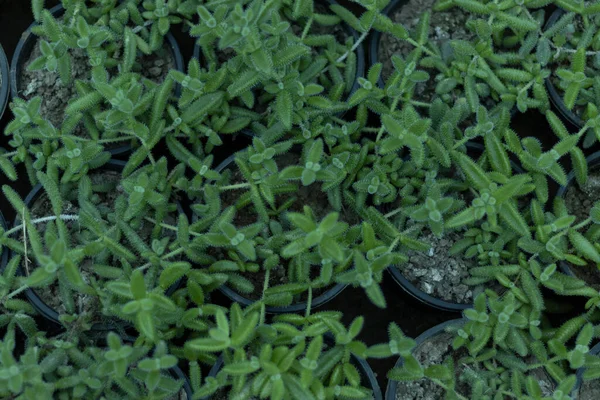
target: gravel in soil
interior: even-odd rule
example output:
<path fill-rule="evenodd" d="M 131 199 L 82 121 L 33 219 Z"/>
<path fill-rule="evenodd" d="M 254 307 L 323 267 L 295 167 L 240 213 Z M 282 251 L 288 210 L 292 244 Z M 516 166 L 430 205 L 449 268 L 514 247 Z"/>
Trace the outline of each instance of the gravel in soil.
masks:
<path fill-rule="evenodd" d="M 465 27 L 469 16 L 457 6 L 443 12 L 432 12 L 430 22 L 430 34 L 429 39 L 441 49 L 448 44 L 450 40 L 470 40 L 477 36 Z M 400 40 L 389 34 L 382 34 L 378 49 L 378 60 L 383 63 L 382 70 L 382 77 L 385 81 L 393 72 L 394 68 L 390 58 L 395 54 L 405 58 L 415 47 L 405 40 Z M 415 30 L 424 11 L 430 10 L 437 0 L 411 0 L 395 10 L 389 16 L 394 22 L 401 23 L 411 34 Z M 415 100 L 429 102 L 434 98 L 437 82 L 434 78 L 438 70 L 427 70 L 431 77 L 427 82 L 417 84 L 415 91 Z"/>
<path fill-rule="evenodd" d="M 39 95 L 42 99 L 40 114 L 59 129 L 65 117 L 64 112 L 69 102 L 78 96 L 74 81 L 79 80 L 85 82 L 90 82 L 91 69 L 86 52 L 80 49 L 70 50 L 71 64 L 71 75 L 73 79 L 70 84 L 63 84 L 57 72 L 50 72 L 44 69 L 33 71 L 28 70 L 29 65 L 42 55 L 39 45 L 40 41 L 36 40 L 30 55 L 21 71 L 18 83 L 19 87 L 19 95 L 27 101 Z M 167 76 L 170 69 L 175 67 L 174 57 L 166 43 L 162 51 L 147 55 L 141 55 L 138 59 L 138 66 L 133 70 L 141 73 L 143 77 L 160 84 Z M 87 137 L 83 123 L 79 123 L 72 134 L 82 137 Z M 114 69 L 110 69 L 108 74 L 112 76 L 118 72 Z M 120 57 L 118 50 L 114 57 Z"/>
<path fill-rule="evenodd" d="M 436 298 L 455 303 L 468 304 L 473 301 L 473 289 L 462 282 L 469 277 L 469 270 L 477 266 L 477 262 L 473 259 L 468 259 L 460 255 L 453 256 L 449 254 L 450 248 L 463 237 L 460 232 L 453 232 L 447 233 L 440 238 L 436 237 L 433 233 L 428 232 L 419 239 L 430 244 L 431 248 L 428 253 L 410 250 L 408 254 L 409 260 L 405 263 L 398 266 L 404 277 L 410 281 L 424 292 Z"/>
<path fill-rule="evenodd" d="M 292 193 L 281 194 L 276 196 L 276 203 L 277 207 L 294 198 L 296 199 L 287 210 L 293 212 L 303 212 L 303 208 L 306 204 L 311 207 L 318 222 L 332 210 L 327 195 L 320 189 L 321 183 L 318 182 L 309 186 L 298 185 L 298 190 Z M 244 272 L 239 274 L 249 280 L 254 286 L 255 290 L 251 293 L 245 293 L 244 296 L 253 300 L 260 299 L 262 295 L 262 289 L 264 285 L 265 274 L 262 268 L 258 273 Z M 258 222 L 258 217 L 253 206 L 249 205 L 237 211 L 233 221 L 234 225 L 241 227 Z M 287 265 L 281 264 L 270 271 L 269 287 L 290 283 Z M 290 165 L 300 165 L 300 155 L 296 153 L 289 153 L 275 158 L 279 171 Z M 243 192 L 236 190 L 227 190 L 220 195 L 224 209 L 235 204 Z M 357 216 L 350 209 L 345 209 L 341 214 L 339 219 L 352 225 L 360 222 Z M 231 174 L 230 184 L 235 184 L 243 182 L 243 178 L 239 170 L 235 169 Z M 310 275 L 312 279 L 318 278 L 320 271 L 320 265 L 312 265 Z M 210 250 L 217 259 L 223 259 L 228 257 L 221 249 Z M 331 286 L 320 288 L 313 288 L 313 299 L 328 290 Z M 286 227 L 290 227 L 287 220 L 283 217 L 278 220 Z M 307 300 L 308 292 L 298 295 L 301 300 Z M 270 228 L 266 227 L 264 233 L 268 234 Z"/>
<path fill-rule="evenodd" d="M 576 222 L 580 222 L 586 219 L 590 216 L 590 212 L 595 202 L 600 201 L 600 170 L 596 169 L 589 173 L 588 182 L 581 188 L 574 180 L 565 193 L 565 204 L 570 214 L 577 217 Z M 600 290 L 600 271 L 591 263 L 585 266 L 570 266 L 573 273 L 578 277 L 586 282 L 596 290 Z"/>

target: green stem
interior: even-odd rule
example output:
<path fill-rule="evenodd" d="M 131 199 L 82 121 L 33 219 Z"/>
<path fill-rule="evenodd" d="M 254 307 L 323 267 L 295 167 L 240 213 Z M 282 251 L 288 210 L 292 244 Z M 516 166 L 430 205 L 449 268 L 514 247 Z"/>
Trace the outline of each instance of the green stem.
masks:
<path fill-rule="evenodd" d="M 577 230 L 578 230 L 584 227 L 592 222 L 593 222 L 592 218 L 590 217 L 580 223 L 572 227 L 572 229 Z"/>
<path fill-rule="evenodd" d="M 384 216 L 386 219 L 396 215 L 402 212 L 402 210 L 403 209 L 399 208 L 386 214 Z"/>
<path fill-rule="evenodd" d="M 177 249 L 172 251 L 161 257 L 161 260 L 166 260 L 180 254 L 184 251 L 183 247 L 181 247 Z M 153 264 L 151 263 L 147 263 L 136 269 L 142 271 L 148 268 Z"/>
<path fill-rule="evenodd" d="M 29 286 L 28 285 L 24 285 L 19 288 L 8 294 L 3 300 L 9 300 L 15 296 L 21 293 L 29 288 Z"/>
<path fill-rule="evenodd" d="M 261 303 L 260 325 L 262 325 L 265 323 L 266 315 L 266 307 L 264 302 L 265 294 L 265 293 L 268 288 L 270 277 L 270 269 L 267 269 L 265 273 L 265 277 L 263 285 Z"/>
<path fill-rule="evenodd" d="M 439 59 L 439 56 L 430 50 L 426 47 L 413 40 L 412 38 L 407 38 L 406 40 L 414 46 L 421 49 L 423 51 L 427 54 L 433 57 L 438 57 Z"/>
<path fill-rule="evenodd" d="M 305 313 L 305 318 L 307 318 L 310 316 L 312 305 L 312 299 L 313 295 L 312 290 L 312 286 L 309 286 L 308 290 L 308 294 L 307 305 Z"/>
<path fill-rule="evenodd" d="M 240 184 L 236 184 L 224 186 L 220 187 L 219 189 L 223 191 L 228 190 L 232 190 L 246 188 L 251 186 L 250 183 L 238 183 Z"/>
<path fill-rule="evenodd" d="M 304 40 L 310 29 L 314 20 L 312 16 L 311 16 L 307 22 L 307 23 L 302 33 L 301 40 Z"/>
<path fill-rule="evenodd" d="M 412 105 L 428 108 L 432 107 L 431 106 L 431 104 L 423 102 L 415 101 L 413 100 L 409 100 L 410 104 L 414 104 Z"/>
<path fill-rule="evenodd" d="M 398 244 L 400 241 L 400 236 L 396 237 L 388 249 L 388 252 L 392 252 Z"/>
<path fill-rule="evenodd" d="M 352 46 L 352 48 L 347 51 L 340 57 L 336 60 L 336 64 L 343 61 L 347 58 L 349 54 L 354 52 L 362 43 L 365 40 L 369 33 L 371 29 L 370 28 L 364 32 L 359 38 L 356 43 Z"/>

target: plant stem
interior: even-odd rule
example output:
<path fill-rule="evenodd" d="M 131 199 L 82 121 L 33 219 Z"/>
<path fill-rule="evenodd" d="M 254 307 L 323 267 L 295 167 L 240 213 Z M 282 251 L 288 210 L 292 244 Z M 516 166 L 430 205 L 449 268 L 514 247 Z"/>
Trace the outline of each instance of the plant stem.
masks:
<path fill-rule="evenodd" d="M 423 51 L 427 54 L 433 57 L 438 57 L 439 59 L 439 56 L 430 50 L 426 47 L 413 40 L 413 39 L 409 37 L 409 38 L 405 39 L 414 46 L 421 49 Z"/>
<path fill-rule="evenodd" d="M 352 47 L 352 48 L 347 51 L 340 57 L 336 60 L 336 64 L 343 61 L 347 58 L 349 54 L 355 51 L 362 43 L 366 38 L 370 32 L 371 28 L 369 28 L 369 29 L 362 33 L 362 34 L 357 41 Z"/>
<path fill-rule="evenodd" d="M 183 247 L 181 247 L 177 249 L 172 251 L 161 257 L 161 260 L 165 260 L 175 256 L 183 252 L 184 251 Z M 148 268 L 152 265 L 151 263 L 147 263 L 136 269 L 142 271 Z"/>
<path fill-rule="evenodd" d="M 386 214 L 384 216 L 386 219 L 398 214 L 402 212 L 402 210 L 403 209 L 399 208 Z"/>
<path fill-rule="evenodd" d="M 308 294 L 307 305 L 305 313 L 305 318 L 307 318 L 310 316 L 312 305 L 312 299 L 313 295 L 312 290 L 312 286 L 309 286 L 308 290 Z"/>
<path fill-rule="evenodd" d="M 232 190 L 245 188 L 251 186 L 250 183 L 238 183 L 240 184 L 236 184 L 224 186 L 223 186 L 218 189 L 224 191 L 227 190 Z"/>
<path fill-rule="evenodd" d="M 409 100 L 410 104 L 417 106 L 428 108 L 432 107 L 430 106 L 432 105 L 424 102 L 421 102 L 413 100 Z"/>
<path fill-rule="evenodd" d="M 159 223 L 155 220 L 152 218 L 148 217 L 144 217 L 144 219 L 150 222 L 160 226 L 163 228 L 171 230 L 176 232 L 179 229 L 175 226 L 164 223 Z M 190 231 L 190 235 L 198 237 L 202 236 L 202 234 L 196 232 Z"/>
<path fill-rule="evenodd" d="M 49 216 L 31 220 L 31 223 L 35 224 L 53 221 L 59 218 L 64 221 L 74 221 L 79 219 L 79 216 L 75 215 L 60 215 L 59 217 L 55 216 Z M 9 236 L 23 229 L 24 224 L 21 224 L 5 232 L 6 235 Z"/>
<path fill-rule="evenodd" d="M 307 23 L 302 33 L 301 39 L 304 40 L 310 29 L 314 20 L 312 16 L 311 16 L 307 22 Z"/>
<path fill-rule="evenodd" d="M 270 269 L 267 269 L 265 273 L 265 277 L 263 285 L 261 301 L 260 325 L 262 325 L 265 323 L 266 313 L 266 306 L 264 302 L 265 293 L 268 288 L 270 276 Z"/>
<path fill-rule="evenodd" d="M 589 224 L 593 221 L 591 217 L 588 218 L 580 223 L 572 227 L 572 229 L 577 230 L 578 230 Z"/>

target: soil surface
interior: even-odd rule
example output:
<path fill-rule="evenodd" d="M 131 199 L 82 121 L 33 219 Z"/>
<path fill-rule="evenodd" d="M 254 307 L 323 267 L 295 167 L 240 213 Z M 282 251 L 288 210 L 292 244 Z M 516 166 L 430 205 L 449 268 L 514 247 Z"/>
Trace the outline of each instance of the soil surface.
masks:
<path fill-rule="evenodd" d="M 79 49 L 69 50 L 71 61 L 71 73 L 73 80 L 67 85 L 63 84 L 57 72 L 50 72 L 45 69 L 30 72 L 28 68 L 31 63 L 42 55 L 39 44 L 37 39 L 30 55 L 21 71 L 18 84 L 20 96 L 27 101 L 37 96 L 43 97 L 40 112 L 42 116 L 50 121 L 55 127 L 59 128 L 64 120 L 64 111 L 71 100 L 77 97 L 77 91 L 74 83 L 77 79 L 88 83 L 91 78 L 91 69 L 86 52 Z M 149 55 L 138 56 L 137 61 L 138 65 L 134 67 L 134 71 L 140 72 L 142 76 L 157 83 L 161 83 L 167 76 L 170 69 L 174 68 L 175 63 L 173 55 L 166 41 L 162 51 Z M 87 137 L 83 123 L 79 123 L 73 134 L 83 137 Z M 112 77 L 119 72 L 115 69 L 110 69 L 109 73 Z M 121 57 L 118 50 L 114 57 Z"/>
<path fill-rule="evenodd" d="M 600 201 L 600 170 L 596 169 L 589 173 L 588 181 L 583 187 L 579 187 L 575 181 L 570 185 L 565 194 L 565 202 L 570 214 L 577 217 L 576 222 L 580 222 L 588 218 L 594 203 Z M 576 276 L 583 280 L 596 290 L 600 290 L 600 271 L 591 263 L 586 266 L 570 266 L 570 268 Z"/>
<path fill-rule="evenodd" d="M 473 289 L 462 282 L 469 277 L 469 270 L 477 266 L 476 260 L 464 258 L 460 255 L 453 256 L 448 253 L 450 249 L 463 235 L 459 232 L 450 232 L 439 238 L 429 232 L 419 239 L 430 244 L 432 249 L 428 253 L 413 251 L 407 253 L 409 261 L 398 266 L 404 276 L 424 292 L 436 298 L 451 302 L 462 304 L 470 304 L 473 300 Z"/>
<path fill-rule="evenodd" d="M 457 6 L 443 12 L 432 12 L 430 20 L 430 30 L 429 40 L 442 50 L 450 40 L 470 40 L 477 36 L 465 27 L 469 16 Z M 393 73 L 394 68 L 390 58 L 395 54 L 405 58 L 414 49 L 413 45 L 404 40 L 400 40 L 389 34 L 383 34 L 379 43 L 378 52 L 378 60 L 383 63 L 382 76 L 385 81 Z M 395 22 L 400 23 L 412 34 L 417 26 L 423 12 L 430 10 L 437 0 L 411 0 L 390 14 L 390 18 Z M 415 91 L 415 99 L 422 101 L 430 102 L 435 97 L 435 89 L 437 82 L 434 78 L 438 70 L 427 70 L 431 78 L 426 82 L 417 84 Z"/>
<path fill-rule="evenodd" d="M 317 182 L 309 186 L 304 186 L 298 182 L 298 190 L 292 193 L 276 195 L 276 206 L 278 207 L 292 198 L 296 199 L 287 210 L 293 212 L 302 213 L 304 205 L 311 207 L 318 221 L 332 211 L 327 195 L 320 190 L 321 182 Z M 245 293 L 244 296 L 253 300 L 260 299 L 262 295 L 262 289 L 264 285 L 265 274 L 262 269 L 258 272 L 245 272 L 239 273 L 254 285 L 255 290 L 251 293 Z M 258 217 L 252 204 L 237 211 L 233 221 L 234 225 L 241 227 L 249 225 L 258 221 Z M 287 267 L 280 265 L 270 271 L 269 287 L 290 283 Z M 296 153 L 290 153 L 274 158 L 280 171 L 290 165 L 300 165 L 300 155 Z M 223 209 L 235 204 L 243 192 L 239 190 L 228 190 L 221 193 Z M 360 222 L 358 218 L 351 210 L 346 209 L 341 214 L 339 219 L 352 225 Z M 244 182 L 241 172 L 236 169 L 231 172 L 230 185 Z M 310 274 L 313 279 L 318 277 L 320 272 L 320 265 L 312 265 Z M 313 299 L 327 290 L 332 286 L 321 288 L 313 288 Z M 285 227 L 290 225 L 283 213 L 277 220 Z M 228 258 L 221 250 L 217 249 L 214 252 L 217 259 Z M 305 292 L 298 295 L 299 299 L 306 300 L 309 292 Z"/>

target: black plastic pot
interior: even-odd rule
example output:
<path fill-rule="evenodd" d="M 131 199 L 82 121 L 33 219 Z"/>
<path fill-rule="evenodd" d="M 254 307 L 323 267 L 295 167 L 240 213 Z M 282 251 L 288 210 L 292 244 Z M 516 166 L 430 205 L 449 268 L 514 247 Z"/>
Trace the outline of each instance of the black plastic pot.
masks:
<path fill-rule="evenodd" d="M 355 82 L 348 96 L 349 99 L 351 96 L 360 86 L 356 80 L 360 77 L 364 77 L 365 73 L 366 63 L 366 57 L 363 45 L 361 44 L 355 51 L 357 56 L 357 60 L 356 75 Z M 342 24 L 344 28 L 348 34 L 354 37 L 355 43 L 359 40 L 360 34 L 354 29 L 345 23 Z M 201 64 L 205 61 L 200 47 L 198 44 L 195 44 L 193 52 L 193 57 L 199 60 L 200 64 Z M 331 5 L 335 5 L 339 3 L 335 0 L 320 0 L 321 2 L 325 2 Z"/>
<path fill-rule="evenodd" d="M 10 85 L 10 73 L 8 60 L 5 52 L 2 46 L 0 44 L 0 119 L 2 118 L 8 102 Z"/>
<path fill-rule="evenodd" d="M 549 77 L 545 79 L 545 85 L 549 94 L 550 100 L 554 107 L 559 113 L 563 120 L 567 121 L 571 126 L 578 130 L 582 128 L 585 124 L 583 120 L 573 112 L 566 107 L 562 97 L 554 85 Z M 545 25 L 544 30 L 547 30 L 555 24 L 565 12 L 562 8 L 557 8 L 550 17 Z"/>
<path fill-rule="evenodd" d="M 600 151 L 594 153 L 586 158 L 588 169 L 591 171 L 595 169 L 600 168 Z M 575 175 L 574 171 L 571 171 L 567 176 L 567 182 L 565 186 L 560 186 L 556 194 L 557 197 L 564 197 L 570 185 L 574 183 Z M 568 263 L 564 261 L 560 261 L 559 266 L 562 272 L 570 276 L 576 276 L 570 268 Z"/>
<path fill-rule="evenodd" d="M 439 299 L 424 292 L 414 284 L 403 276 L 402 272 L 395 266 L 391 266 L 388 269 L 393 278 L 405 292 L 420 302 L 426 305 L 443 311 L 454 312 L 460 312 L 468 308 L 472 308 L 472 304 L 467 304 L 455 303 Z M 467 153 L 483 153 L 485 147 L 478 143 L 466 142 Z M 511 164 L 514 171 L 518 173 L 524 173 L 524 170 L 517 164 L 511 160 Z"/>
<path fill-rule="evenodd" d="M 461 318 L 447 321 L 437 325 L 427 330 L 418 336 L 415 340 L 417 346 L 418 346 L 438 334 L 442 333 L 447 327 L 456 325 L 460 325 L 464 324 L 467 320 Z M 386 390 L 385 397 L 386 400 L 396 400 L 396 395 L 398 384 L 398 382 L 393 380 L 389 380 Z M 394 367 L 401 367 L 403 363 L 402 357 L 401 359 L 400 357 Z"/>
<path fill-rule="evenodd" d="M 363 359 L 358 358 L 353 355 L 352 354 L 351 359 L 352 364 L 356 367 L 361 375 L 366 381 L 363 386 L 372 388 L 373 393 L 373 400 L 383 400 L 382 393 L 374 373 L 369 364 Z M 224 358 L 222 354 L 217 360 L 211 369 L 208 376 L 215 378 L 223 366 L 224 362 Z M 327 333 L 324 337 L 324 342 L 332 345 L 334 342 L 333 338 Z M 200 400 L 210 400 L 206 397 Z"/>
<path fill-rule="evenodd" d="M 338 283 L 320 295 L 313 298 L 311 304 L 311 308 L 316 308 L 330 301 L 345 289 L 347 285 Z M 308 303 L 304 301 L 303 302 L 295 303 L 289 306 L 282 307 L 278 306 L 266 306 L 265 309 L 267 313 L 274 314 L 295 313 L 305 311 Z M 255 302 L 255 300 L 251 300 L 241 295 L 225 285 L 223 285 L 218 289 L 231 300 L 245 306 L 249 306 Z M 231 155 L 215 168 L 216 172 L 221 172 L 234 162 L 235 155 Z"/>
<path fill-rule="evenodd" d="M 37 41 L 37 36 L 32 33 L 32 28 L 38 25 L 38 22 L 33 22 L 26 31 L 22 34 L 15 50 L 10 68 L 10 86 L 12 99 L 19 97 L 19 92 L 21 72 Z M 174 36 L 169 32 L 165 37 L 174 58 L 175 68 L 180 71 L 184 71 L 184 64 L 182 55 L 178 44 Z M 113 156 L 123 155 L 131 152 L 133 146 L 126 144 L 109 150 Z M 60 17 L 64 12 L 64 7 L 60 4 L 50 9 L 50 11 L 54 17 Z M 177 91 L 181 90 L 178 86 Z"/>
<path fill-rule="evenodd" d="M 61 325 L 58 312 L 46 304 L 32 288 L 27 288 L 24 293 L 28 300 L 37 311 L 45 318 L 58 325 Z M 41 195 L 45 193 L 41 184 L 37 184 L 30 192 L 24 200 L 25 205 L 29 208 Z M 127 163 L 119 160 L 111 160 L 101 168 L 105 170 L 121 172 Z M 115 326 L 110 324 L 101 324 L 97 323 L 91 326 L 93 331 L 110 331 L 115 330 Z M 181 285 L 184 279 L 180 279 L 167 289 L 165 295 L 171 296 Z M 14 226 L 17 226 L 21 223 L 17 215 L 14 221 Z M 184 213 L 182 206 L 178 202 L 178 209 L 179 213 Z M 24 272 L 21 265 L 18 270 L 18 273 L 23 276 Z M 12 256 L 16 255 L 13 250 Z M 127 325 L 125 328 L 131 326 Z"/>

